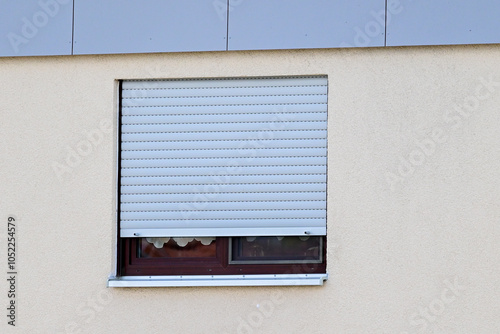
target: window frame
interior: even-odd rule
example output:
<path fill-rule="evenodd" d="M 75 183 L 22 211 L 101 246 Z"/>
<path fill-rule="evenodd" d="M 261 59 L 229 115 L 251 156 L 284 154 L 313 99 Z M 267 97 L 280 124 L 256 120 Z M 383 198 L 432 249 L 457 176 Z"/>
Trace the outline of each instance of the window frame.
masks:
<path fill-rule="evenodd" d="M 158 287 L 181 286 L 240 286 L 313 285 L 321 285 L 328 279 L 327 268 L 327 235 L 321 236 L 321 261 L 298 260 L 293 262 L 278 260 L 272 263 L 230 263 L 231 251 L 231 237 L 217 237 L 216 254 L 214 258 L 195 257 L 189 258 L 138 258 L 136 252 L 139 238 L 124 238 L 120 236 L 121 156 L 122 133 L 121 129 L 122 107 L 122 84 L 125 79 L 119 79 L 117 83 L 117 105 L 118 109 L 117 126 L 117 186 L 116 225 L 117 229 L 115 273 L 108 278 L 108 287 Z"/>
<path fill-rule="evenodd" d="M 245 264 L 239 263 L 229 263 L 230 253 L 230 247 L 231 239 L 226 237 L 217 238 L 216 243 L 217 255 L 213 258 L 208 257 L 160 258 L 141 258 L 137 256 L 138 238 L 123 238 L 121 241 L 123 251 L 121 257 L 120 276 L 166 275 L 241 275 L 264 274 L 297 274 L 326 273 L 326 235 L 322 239 L 322 262 L 304 260 L 293 263 L 278 263 L 280 262 L 260 264 L 250 263 Z"/>

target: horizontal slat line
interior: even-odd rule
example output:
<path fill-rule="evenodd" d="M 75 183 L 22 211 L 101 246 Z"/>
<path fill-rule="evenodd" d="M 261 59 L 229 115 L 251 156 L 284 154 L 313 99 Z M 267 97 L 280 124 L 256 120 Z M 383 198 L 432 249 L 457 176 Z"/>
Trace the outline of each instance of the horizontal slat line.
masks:
<path fill-rule="evenodd" d="M 272 104 L 268 103 L 239 105 L 234 103 L 232 104 L 201 106 L 199 105 L 195 105 L 197 108 L 190 107 L 189 105 L 177 105 L 177 107 L 170 105 L 163 105 L 157 104 L 153 106 L 140 106 L 136 104 L 129 106 L 129 110 L 123 110 L 122 116 L 150 114 L 197 114 L 201 112 L 203 113 L 210 114 L 214 113 L 219 114 L 232 113 L 236 114 L 257 113 L 280 112 L 288 113 L 295 112 L 315 111 L 327 112 L 328 106 L 327 101 L 323 102 L 281 103 L 276 103 Z M 127 108 L 127 106 L 123 106 L 123 108 Z M 130 108 L 137 108 L 133 110 Z"/>
<path fill-rule="evenodd" d="M 298 111 L 302 112 L 307 111 L 318 111 L 327 112 L 327 101 L 325 102 L 304 102 L 276 103 L 244 104 L 243 106 L 240 104 L 235 104 L 209 105 L 201 110 L 205 113 L 226 113 L 245 114 L 249 112 L 254 113 L 284 112 L 294 112 Z M 175 110 L 173 105 L 157 105 L 155 106 L 128 106 L 128 107 L 141 108 L 158 108 L 160 107 L 169 110 L 169 113 L 175 114 Z M 202 111 L 192 110 L 194 108 L 189 108 L 189 110 L 178 109 L 182 107 L 187 107 L 190 105 L 177 105 L 178 112 L 190 114 L 194 113 L 196 114 Z M 127 116 L 131 115 L 131 110 L 126 113 L 123 113 L 122 116 Z M 193 105 L 197 107 L 203 107 L 203 105 Z M 154 113 L 159 112 L 153 109 Z M 127 109 L 127 105 L 122 107 Z M 239 107 L 234 109 L 233 106 Z M 223 111 L 228 109 L 231 111 Z M 142 115 L 140 113 L 136 115 Z"/>
<path fill-rule="evenodd" d="M 255 140 L 243 140 L 208 142 L 200 140 L 201 141 L 190 141 L 186 142 L 180 141 L 173 142 L 169 141 L 160 141 L 142 142 L 138 141 L 128 142 L 122 142 L 122 146 L 126 148 L 122 148 L 121 152 L 128 152 L 141 151 L 145 152 L 156 151 L 178 151 L 211 150 L 213 151 L 218 150 L 222 151 L 229 150 L 286 149 L 305 149 L 309 148 L 314 149 L 324 149 L 327 147 L 327 143 L 320 138 L 318 139 L 307 139 L 300 141 L 291 141 L 281 140 L 282 142 L 275 141 Z M 251 143 L 254 147 L 248 147 Z M 201 147 L 199 148 L 191 148 L 193 147 Z"/>
<path fill-rule="evenodd" d="M 269 219 L 276 220 L 274 219 L 284 220 L 288 220 L 292 218 L 209 218 L 205 219 L 201 218 L 198 219 L 194 218 L 190 218 L 188 219 L 174 219 L 177 220 L 183 220 L 187 221 L 196 220 L 202 221 L 209 220 L 264 220 Z M 167 219 L 121 219 L 121 221 L 170 221 Z M 324 217 L 295 217 L 294 220 L 297 219 L 324 219 Z M 168 229 L 168 227 L 165 228 Z"/>
<path fill-rule="evenodd" d="M 238 147 L 216 148 L 190 148 L 189 146 L 185 148 L 171 148 L 145 149 L 122 149 L 121 152 L 164 152 L 168 151 L 175 152 L 181 151 L 182 152 L 188 152 L 197 153 L 195 152 L 203 153 L 203 151 L 236 151 L 241 152 L 241 156 L 248 158 L 247 153 L 252 151 L 271 150 L 302 150 L 313 149 L 315 150 L 324 149 L 328 146 L 297 146 L 293 145 L 286 147 L 262 147 L 242 148 Z M 134 153 L 130 153 L 131 155 Z"/>
<path fill-rule="evenodd" d="M 183 89 L 187 90 L 192 89 L 219 89 L 242 88 L 276 88 L 281 87 L 279 88 L 296 87 L 327 87 L 326 83 L 325 85 L 286 85 L 268 86 L 270 85 L 262 86 L 231 86 L 209 87 L 180 87 L 176 88 L 172 87 L 166 88 L 125 88 L 121 90 L 179 90 Z"/>
<path fill-rule="evenodd" d="M 235 87 L 240 87 L 244 85 L 249 87 L 266 86 L 299 85 L 327 85 L 327 77 L 308 76 L 310 77 L 291 77 L 273 78 L 269 77 L 249 78 L 218 78 L 178 79 L 161 79 L 151 80 L 147 79 L 139 80 L 125 80 L 122 85 L 123 89 L 131 88 L 135 89 L 140 88 L 178 88 L 191 87 L 196 88 L 207 87 L 211 88 L 220 87 L 226 87 L 230 88 Z"/>
<path fill-rule="evenodd" d="M 122 134 L 160 134 L 187 133 L 237 133 L 254 132 L 259 133 L 263 133 L 267 131 L 268 130 L 262 129 L 264 130 L 250 130 L 228 131 L 178 131 L 156 132 L 122 132 Z M 290 130 L 272 130 L 273 133 L 278 131 L 282 132 L 289 131 L 325 131 L 326 129 L 294 129 Z"/>
<path fill-rule="evenodd" d="M 245 119 L 242 120 L 243 114 L 220 114 L 188 115 L 190 116 L 180 115 L 176 116 L 170 115 L 138 116 L 127 116 L 126 119 L 122 119 L 122 125 L 158 125 L 181 124 L 219 124 L 242 123 L 263 123 L 304 122 L 322 122 L 327 120 L 327 113 L 323 112 L 319 113 L 285 113 L 279 116 L 280 117 L 270 114 L 244 114 Z"/>
<path fill-rule="evenodd" d="M 138 150 L 134 151 L 122 151 L 122 161 L 133 159 L 181 159 L 186 158 L 193 159 L 214 158 L 212 159 L 229 158 L 240 158 L 251 159 L 261 157 L 280 157 L 284 158 L 293 157 L 304 157 L 305 154 L 310 154 L 311 157 L 326 156 L 326 147 L 315 148 L 303 147 L 305 148 L 296 147 L 292 147 L 281 149 L 269 147 L 265 148 L 256 148 L 252 150 L 235 148 L 225 149 L 199 149 L 171 150 L 167 149 L 163 150 L 153 151 Z"/>
<path fill-rule="evenodd" d="M 284 149 L 295 148 L 303 149 L 308 148 L 326 148 L 327 144 L 324 138 L 311 139 L 307 138 L 302 140 L 286 139 L 269 140 L 261 139 L 244 140 L 246 139 L 237 140 L 203 141 L 205 140 L 187 141 L 151 141 L 147 142 L 133 141 L 122 141 L 122 152 L 128 151 L 165 150 L 188 150 L 195 146 L 198 149 L 214 150 L 217 149 L 248 149 L 252 147 L 256 149 L 273 148 L 273 149 L 282 148 Z"/>
<path fill-rule="evenodd" d="M 191 115 L 187 116 L 181 115 L 176 116 L 168 115 L 140 116 L 127 116 L 126 119 L 122 119 L 122 125 L 151 125 L 185 124 L 197 124 L 201 123 L 206 124 L 217 124 L 221 123 L 225 124 L 230 123 L 267 123 L 272 122 L 276 123 L 291 122 L 310 122 L 327 121 L 327 113 L 322 112 L 320 113 L 286 113 L 279 116 L 275 116 L 271 114 L 244 114 L 245 120 L 242 120 L 243 115 L 239 114 L 217 114 Z"/>
<path fill-rule="evenodd" d="M 308 105 L 327 104 L 324 102 L 311 102 L 307 103 L 272 103 L 274 104 L 269 103 L 265 103 L 259 104 L 260 103 L 249 104 L 251 103 L 245 104 L 222 104 L 200 105 L 186 105 L 188 104 L 180 105 L 161 105 L 141 106 L 122 106 L 122 108 L 144 108 L 159 107 L 163 108 L 168 107 L 168 108 L 179 107 L 199 107 L 222 106 L 250 106 L 267 105 L 271 106 L 276 105 Z"/>
<path fill-rule="evenodd" d="M 193 78 L 171 79 L 136 79 L 124 80 L 124 90 L 128 86 L 139 83 L 169 83 L 173 85 L 177 84 L 179 85 L 174 87 L 194 87 L 193 82 L 197 82 L 201 85 L 198 87 L 206 87 L 210 88 L 223 87 L 229 88 L 234 87 L 241 87 L 243 82 L 249 83 L 254 82 L 254 83 L 261 82 L 261 86 L 270 87 L 277 87 L 289 85 L 284 83 L 286 81 L 305 81 L 326 82 L 327 78 L 326 76 L 297 76 L 293 77 L 261 77 L 249 78 L 245 77 L 239 78 Z M 220 83 L 222 82 L 229 82 L 233 85 L 226 84 L 229 86 L 218 86 L 214 83 Z M 272 82 L 282 82 L 282 83 L 273 85 Z M 257 87 L 259 86 L 249 85 L 248 88 Z M 234 82 L 241 82 L 238 84 L 234 84 Z M 316 85 L 324 85 L 322 84 L 313 84 Z M 127 88 L 130 89 L 137 89 L 135 88 Z"/>
<path fill-rule="evenodd" d="M 271 137 L 262 131 L 251 131 L 215 132 L 217 131 L 209 132 L 174 132 L 152 133 L 142 133 L 122 134 L 122 140 L 126 141 L 129 140 L 169 140 L 173 139 L 177 140 L 206 139 L 225 139 L 248 140 L 254 140 L 265 139 L 265 137 Z M 272 138 L 285 139 L 298 139 L 318 136 L 326 139 L 327 135 L 327 129 L 312 129 L 310 130 L 306 130 L 274 131 L 273 133 Z"/>
<path fill-rule="evenodd" d="M 200 99 L 229 98 L 227 99 L 236 98 L 251 98 L 254 100 L 264 99 L 270 97 L 283 97 L 287 98 L 302 97 L 327 97 L 327 92 L 323 89 L 319 89 L 311 91 L 307 91 L 305 90 L 299 93 L 292 89 L 288 90 L 284 89 L 278 89 L 281 87 L 269 87 L 266 92 L 259 88 L 242 89 L 238 87 L 234 87 L 232 88 L 228 88 L 224 91 L 220 91 L 214 94 L 209 94 L 192 92 L 191 94 L 187 95 L 169 94 L 169 91 L 164 94 L 157 94 L 157 96 L 147 96 L 147 94 L 133 94 L 127 93 L 122 96 L 122 100 L 129 100 L 134 99 L 138 100 L 143 99 Z"/>
<path fill-rule="evenodd" d="M 196 145 L 206 140 L 199 140 L 194 138 L 202 138 L 205 134 L 215 139 L 211 141 L 207 140 L 206 142 L 240 142 L 245 144 L 259 142 L 265 142 L 268 140 L 263 136 L 271 136 L 265 131 L 253 131 L 253 133 L 249 133 L 234 131 L 227 131 L 223 132 L 219 131 L 198 131 L 194 132 L 160 132 L 126 133 L 127 137 L 132 140 L 124 140 L 123 143 L 137 143 L 144 142 L 169 144 L 170 143 L 186 143 L 182 145 Z M 281 136 L 277 136 L 276 140 L 286 141 L 282 147 L 289 147 L 289 143 L 296 146 L 292 141 L 296 142 L 301 139 L 289 138 L 295 134 L 293 132 L 289 133 L 283 132 Z M 182 138 L 188 138 L 190 134 L 192 139 L 171 141 L 168 138 L 174 138 L 174 135 L 182 136 Z M 326 137 L 320 138 L 306 138 L 300 141 L 305 142 L 309 140 L 321 140 L 323 144 Z M 314 129 L 310 131 L 326 132 L 326 130 L 320 129 Z M 305 132 L 310 130 L 296 130 L 299 132 Z M 225 140 L 225 138 L 235 138 L 230 140 Z M 308 133 L 304 133 L 304 135 L 311 135 Z M 144 138 L 146 140 L 140 140 Z M 324 145 L 318 145 L 322 147 Z"/>
<path fill-rule="evenodd" d="M 206 188 L 204 189 L 196 189 L 196 185 L 157 185 L 153 186 L 147 185 L 136 186 L 132 185 L 121 187 L 121 194 L 123 195 L 127 194 L 144 193 L 152 194 L 157 193 L 178 193 L 205 194 L 204 190 L 214 192 L 221 191 L 238 193 L 239 192 L 253 192 L 292 191 L 296 192 L 309 191 L 326 191 L 326 183 L 292 183 L 270 184 L 220 184 L 214 183 L 216 184 L 205 184 L 197 186 Z M 215 189 L 208 189 L 212 187 Z"/>
<path fill-rule="evenodd" d="M 326 175 L 326 173 L 304 173 L 298 174 L 294 173 L 296 174 L 227 174 L 227 176 L 277 176 L 284 175 L 288 176 L 303 175 Z M 143 176 L 145 175 L 137 176 L 122 176 L 122 178 L 127 178 L 127 177 L 131 178 L 138 177 L 188 177 L 209 176 L 219 176 L 221 175 L 208 174 L 204 174 L 192 175 L 186 174 L 188 175 L 149 175 Z M 221 176 L 225 176 L 225 173 L 224 175 Z"/>
<path fill-rule="evenodd" d="M 253 132 L 267 132 L 264 130 L 243 130 L 239 131 L 179 131 L 157 132 L 121 132 L 124 134 L 139 134 L 166 133 L 170 134 L 175 133 L 217 133 L 215 132 L 224 133 L 230 133 Z M 326 131 L 322 129 L 304 129 L 302 130 L 273 130 L 273 132 L 280 131 Z M 259 138 L 251 138 L 247 140 L 250 141 L 260 140 Z M 294 138 L 277 138 L 281 140 L 293 139 Z M 133 140 L 129 142 L 142 142 L 139 140 Z M 162 140 L 162 142 L 168 142 L 171 140 Z M 237 140 L 246 140 L 244 139 L 234 139 Z M 190 141 L 198 141 L 196 140 L 187 140 Z M 127 143 L 130 141 L 125 141 L 123 142 Z M 318 139 L 325 139 L 323 138 L 315 138 Z M 156 142 L 154 140 L 150 142 Z M 266 138 L 262 140 L 267 140 Z M 182 139 L 178 141 L 183 141 Z M 220 140 L 223 141 L 223 139 Z"/>
<path fill-rule="evenodd" d="M 166 167 L 190 167 L 194 166 L 201 167 L 213 167 L 220 166 L 221 160 L 226 158 L 219 159 L 215 158 L 190 158 L 174 159 L 149 159 L 121 160 L 123 168 L 132 167 Z M 222 167 L 228 168 L 232 167 L 236 168 L 243 165 L 248 167 L 264 165 L 279 166 L 272 163 L 279 163 L 275 157 L 260 157 L 250 159 L 246 158 L 236 159 Z M 326 164 L 327 160 L 326 156 L 314 157 L 295 157 L 279 157 L 282 161 L 280 162 L 290 166 L 298 166 Z"/>
<path fill-rule="evenodd" d="M 180 200 L 174 201 L 168 200 L 164 202 L 148 203 L 152 201 L 129 201 L 132 203 L 120 203 L 122 212 L 129 211 L 141 211 L 146 212 L 157 211 L 161 212 L 166 211 L 196 211 L 198 215 L 200 211 L 216 211 L 239 210 L 237 211 L 256 210 L 280 210 L 317 209 L 326 210 L 326 199 L 311 200 L 307 201 L 303 200 L 275 201 L 243 201 L 207 201 L 199 200 L 195 202 L 187 200 Z M 172 220 L 172 215 L 167 217 Z"/>
<path fill-rule="evenodd" d="M 126 143 L 153 142 L 161 142 L 165 143 L 174 142 L 204 142 L 211 141 L 215 142 L 224 141 L 242 141 L 244 142 L 248 140 L 240 139 L 210 139 L 206 140 L 200 139 L 198 140 L 164 140 L 142 141 L 122 141 L 122 143 Z M 308 140 L 312 140 L 325 139 L 321 137 L 317 137 L 319 138 L 307 138 L 293 139 L 295 138 L 287 139 L 278 138 L 264 139 L 252 139 L 253 141 L 257 141 L 262 142 L 260 141 L 281 140 L 294 140 L 299 141 Z"/>
<path fill-rule="evenodd" d="M 289 165 L 285 166 L 269 166 L 265 167 L 255 166 L 238 166 L 237 168 L 233 166 L 204 166 L 200 167 L 196 166 L 189 166 L 189 168 L 182 167 L 126 167 L 122 168 L 122 177 L 129 176 L 141 176 L 145 177 L 152 176 L 170 175 L 174 176 L 191 175 L 211 175 L 215 172 L 218 176 L 235 175 L 261 175 L 286 174 L 290 175 L 305 174 L 313 174 L 326 175 L 327 171 L 326 165 L 292 166 Z"/>
<path fill-rule="evenodd" d="M 197 113 L 199 114 L 141 114 L 133 115 L 130 114 L 126 115 L 122 115 L 122 119 L 126 117 L 132 118 L 141 117 L 151 117 L 184 116 L 225 116 L 232 115 L 236 116 L 247 115 L 282 115 L 305 114 L 325 114 L 326 116 L 326 111 L 291 111 L 289 112 L 264 112 L 242 113 L 238 113 L 230 112 L 226 113 L 208 114 L 207 113 L 203 114 Z M 140 124 L 149 124 L 147 123 L 137 123 Z M 126 124 L 131 124 L 130 122 Z M 170 124 L 169 122 L 165 124 Z"/>
<path fill-rule="evenodd" d="M 194 215 L 204 219 L 217 218 L 261 218 L 265 219 L 274 218 L 285 218 L 322 217 L 326 217 L 326 207 L 320 208 L 268 208 L 259 207 L 255 208 L 244 208 L 239 210 L 232 208 L 221 208 L 209 210 L 192 210 L 189 208 L 182 210 L 178 208 L 167 208 L 152 210 L 137 209 L 134 211 L 128 211 L 122 210 L 121 218 L 124 220 L 131 219 L 137 220 L 148 219 L 159 219 L 163 220 L 186 219 Z"/>
<path fill-rule="evenodd" d="M 188 90 L 184 89 L 138 89 L 122 90 L 122 99 L 141 98 L 156 98 L 165 97 L 169 98 L 202 97 L 218 97 L 249 96 L 263 96 L 293 96 L 310 94 L 319 95 L 327 95 L 328 90 L 328 86 L 291 87 L 281 87 L 277 86 L 265 87 L 257 87 L 243 88 L 235 86 L 236 87 L 217 88 L 192 88 Z"/>
<path fill-rule="evenodd" d="M 209 200 L 211 201 L 203 201 L 203 203 L 258 203 L 280 202 L 326 202 L 326 200 L 253 200 L 243 201 L 244 200 L 237 201 L 213 201 Z M 119 203 L 122 203 L 120 204 L 139 203 L 151 203 L 155 204 L 156 203 L 160 204 L 167 203 L 200 203 L 200 201 L 172 201 L 164 202 L 166 201 L 154 202 L 144 202 L 128 201 L 124 201 Z"/>
<path fill-rule="evenodd" d="M 187 159 L 237 159 L 242 157 L 188 157 L 189 158 L 123 158 L 120 160 L 168 160 Z M 312 157 L 310 158 L 319 157 L 326 157 L 326 155 L 321 155 L 319 156 L 279 156 L 257 157 L 251 157 L 251 159 L 255 159 L 264 158 L 268 159 L 271 158 L 307 158 Z M 250 159 L 247 157 L 243 157 L 243 158 Z"/>
<path fill-rule="evenodd" d="M 173 112 L 169 113 L 160 112 L 160 110 L 154 109 L 145 113 L 144 112 L 136 113 L 132 112 L 132 110 L 126 111 L 126 113 L 122 114 L 122 117 L 131 117 L 154 116 L 181 116 L 186 115 L 190 116 L 211 115 L 244 115 L 248 114 L 255 115 L 261 115 L 284 114 L 289 114 L 312 113 L 314 114 L 319 113 L 327 113 L 326 107 L 326 103 L 322 103 L 325 108 L 319 108 L 325 110 L 310 110 L 316 108 L 290 110 L 287 108 L 282 108 L 286 111 L 273 113 L 265 112 L 250 112 L 246 111 L 234 112 L 234 108 L 230 108 L 231 111 L 225 112 L 209 112 L 201 113 L 199 112 L 191 113 L 187 109 L 186 113 L 177 113 Z M 138 106 L 138 108 L 156 108 L 154 107 L 144 107 Z"/>
<path fill-rule="evenodd" d="M 156 122 L 150 123 L 152 122 L 146 123 L 127 123 L 122 125 L 161 125 L 184 124 L 240 124 L 253 123 L 251 124 L 258 123 L 310 123 L 323 122 L 327 122 L 327 120 L 295 120 L 283 118 L 283 119 L 260 120 L 254 121 L 227 121 L 205 122 Z"/>
<path fill-rule="evenodd" d="M 265 192 L 211 192 L 183 193 L 129 193 L 123 194 L 122 192 L 122 195 L 141 195 L 162 194 L 169 195 L 178 194 L 230 194 L 239 194 L 237 193 L 246 194 L 268 194 L 289 193 L 325 193 L 325 191 L 277 191 L 279 192 L 273 191 L 269 191 Z"/>
<path fill-rule="evenodd" d="M 214 212 L 223 211 L 227 212 L 228 211 L 232 212 L 233 211 L 237 212 L 248 211 L 306 211 L 319 210 L 323 211 L 326 209 L 228 209 L 224 210 L 122 210 L 122 212 L 199 212 L 197 213 L 206 212 Z"/>
<path fill-rule="evenodd" d="M 224 97 L 256 97 L 267 96 L 265 97 L 272 96 L 326 96 L 327 94 L 322 93 L 318 94 L 280 94 L 258 95 L 247 94 L 243 95 L 214 95 L 180 96 L 147 96 L 141 97 L 137 96 L 131 97 L 122 97 L 122 100 L 136 100 L 159 99 L 188 99 L 192 98 L 201 99 L 205 98 Z"/>
<path fill-rule="evenodd" d="M 275 163 L 282 163 L 294 166 L 298 166 L 320 164 L 327 164 L 327 155 L 323 156 L 263 156 L 248 158 L 250 157 L 226 157 L 220 158 L 202 157 L 198 158 L 194 157 L 188 158 L 137 158 L 121 159 L 122 167 L 154 167 L 183 166 L 202 166 L 207 167 L 220 165 L 221 161 L 228 162 L 225 168 L 233 167 L 235 168 L 242 165 L 256 166 L 263 165 L 271 165 Z"/>
<path fill-rule="evenodd" d="M 311 176 L 328 175 L 325 173 L 303 173 L 281 174 L 240 174 L 242 173 L 234 174 L 216 174 L 210 173 L 208 174 L 197 174 L 189 175 L 191 174 L 175 175 L 141 175 L 125 176 L 121 176 L 121 178 L 160 178 L 179 178 L 183 177 L 187 178 L 194 177 L 218 176 L 239 177 L 252 177 L 256 176 L 260 177 L 269 176 Z"/>
<path fill-rule="evenodd" d="M 222 175 L 212 173 L 199 176 L 187 175 L 189 176 L 145 176 L 121 177 L 122 186 L 137 186 L 156 185 L 175 186 L 181 184 L 201 185 L 212 186 L 216 184 L 223 186 L 227 185 L 244 184 L 254 185 L 257 184 L 263 185 L 274 184 L 287 184 L 296 183 L 300 180 L 300 184 L 326 183 L 326 174 L 312 175 L 297 174 L 269 175 L 230 175 L 226 174 Z"/>
<path fill-rule="evenodd" d="M 314 130 L 327 130 L 327 120 L 323 121 L 299 121 L 293 122 L 289 121 L 263 122 L 218 123 L 191 123 L 187 124 L 179 123 L 171 123 L 152 125 L 134 125 L 124 124 L 121 128 L 123 134 L 139 134 L 162 133 L 191 133 L 195 132 L 202 133 L 208 133 L 213 132 L 221 134 L 231 132 L 256 131 L 262 136 L 266 136 L 270 137 L 277 127 L 283 129 L 295 131 Z"/>
<path fill-rule="evenodd" d="M 122 167 L 122 169 L 147 169 L 166 168 L 198 168 L 209 167 L 213 168 L 224 167 L 234 167 L 230 165 L 225 165 L 227 166 L 177 166 L 157 167 Z M 322 164 L 315 164 L 313 165 L 260 165 L 256 166 L 250 165 L 243 165 L 233 166 L 236 167 L 260 167 L 258 168 L 265 167 L 274 167 L 301 166 L 326 166 Z"/>
<path fill-rule="evenodd" d="M 245 135 L 253 133 L 263 136 L 269 136 L 270 133 L 287 132 L 325 131 L 327 130 L 327 123 L 325 120 L 322 124 L 308 124 L 307 126 L 303 125 L 283 122 L 270 122 L 270 124 L 280 124 L 280 127 L 286 127 L 289 129 L 283 130 L 275 130 L 267 126 L 251 125 L 253 124 L 246 124 L 247 128 L 242 128 L 245 124 L 239 124 L 232 130 L 204 130 L 207 128 L 202 122 L 196 125 L 190 124 L 178 130 L 173 124 L 170 124 L 171 129 L 164 131 L 164 129 L 152 129 L 146 130 L 129 128 L 131 129 L 124 129 L 128 127 L 143 127 L 137 125 L 133 126 L 125 125 L 122 126 L 122 134 L 140 136 L 144 135 L 173 134 L 217 134 L 223 136 L 227 134 L 236 134 Z M 250 140 L 252 139 L 247 137 L 246 139 Z"/>
<path fill-rule="evenodd" d="M 216 182 L 212 183 L 208 183 L 188 184 L 190 183 L 184 184 L 185 183 L 177 184 L 139 184 L 121 185 L 122 189 L 124 187 L 161 187 L 170 188 L 176 186 L 184 186 L 184 185 L 188 186 L 205 185 L 209 186 L 214 185 L 220 185 L 226 187 L 234 186 L 239 185 L 250 185 L 254 186 L 259 185 L 306 185 L 316 184 L 317 185 L 322 184 L 326 184 L 326 182 L 292 182 L 270 183 L 227 183 Z"/>
<path fill-rule="evenodd" d="M 122 118 L 127 117 L 133 117 L 154 116 L 203 116 L 208 115 L 212 116 L 221 115 L 242 115 L 242 113 L 211 113 L 207 114 L 207 113 L 184 114 L 175 114 L 167 113 L 165 114 L 153 114 L 149 115 L 145 114 L 130 115 L 130 114 L 126 115 L 122 115 Z M 316 113 L 326 114 L 326 111 L 289 111 L 285 112 L 260 112 L 262 113 L 257 112 L 251 113 L 245 112 L 244 115 L 277 115 L 298 114 L 302 114 L 300 113 L 309 114 L 318 114 Z"/>
<path fill-rule="evenodd" d="M 141 203 L 145 202 L 158 201 L 166 202 L 171 201 L 190 201 L 197 200 L 205 202 L 208 197 L 214 197 L 214 200 L 224 201 L 239 200 L 243 201 L 254 200 L 292 200 L 313 199 L 326 201 L 326 195 L 325 191 L 307 192 L 282 192 L 278 193 L 274 192 L 264 193 L 260 190 L 256 190 L 259 192 L 250 193 L 246 192 L 234 193 L 184 193 L 171 194 L 173 193 L 163 194 L 141 194 L 131 195 L 123 194 L 120 200 L 129 201 L 135 201 Z"/>
<path fill-rule="evenodd" d="M 225 184 L 218 182 L 214 183 L 210 183 L 190 184 L 138 184 L 126 185 L 122 185 L 122 187 L 135 186 L 170 186 L 187 185 L 191 186 L 198 185 L 215 185 L 219 184 L 224 185 L 244 185 L 248 184 L 257 185 L 269 185 L 288 184 L 286 185 L 293 184 L 326 184 L 326 182 L 291 182 L 271 183 L 267 182 L 263 183 L 231 183 Z"/>
<path fill-rule="evenodd" d="M 297 121 L 284 119 L 285 120 L 280 120 L 258 121 L 253 121 L 231 122 L 183 122 L 161 123 L 128 123 L 125 125 L 162 125 L 169 124 L 167 125 L 178 124 L 235 124 L 258 123 L 301 123 L 324 122 L 328 122 L 325 120 L 301 120 Z M 269 130 L 272 131 L 276 131 L 274 130 Z"/>
<path fill-rule="evenodd" d="M 296 111 L 298 112 L 290 111 L 292 112 L 272 113 L 260 113 L 256 112 L 252 113 L 236 113 L 232 112 L 212 114 L 213 113 L 199 114 L 143 114 L 132 114 L 130 113 L 126 115 L 122 115 L 122 119 L 125 117 L 152 117 L 159 116 L 157 117 L 174 116 L 213 116 L 236 115 L 282 115 L 305 114 L 325 114 L 326 116 L 327 111 Z"/>
<path fill-rule="evenodd" d="M 314 106 L 327 104 L 327 98 L 325 94 L 324 96 L 294 97 L 268 97 L 260 101 L 256 101 L 250 97 L 234 97 L 230 100 L 227 98 L 206 98 L 200 97 L 195 99 L 187 98 L 177 100 L 173 100 L 166 97 L 160 98 L 154 100 L 146 99 L 142 100 L 136 99 L 122 100 L 122 108 L 143 108 L 159 106 L 167 108 L 184 107 L 192 108 L 197 107 L 205 108 L 209 109 L 214 106 L 218 108 L 223 107 L 231 107 L 231 106 L 256 108 L 260 106 L 265 106 L 265 108 L 270 108 L 274 106 L 279 109 L 281 107 L 284 112 L 288 106 L 303 107 L 307 105 Z"/>
<path fill-rule="evenodd" d="M 129 150 L 131 149 L 122 150 L 122 152 L 126 152 L 141 151 L 145 152 L 152 151 L 204 151 L 208 150 L 212 151 L 235 150 L 251 150 L 272 149 L 276 149 L 274 150 L 281 149 L 318 149 L 327 147 L 326 146 L 310 147 L 312 146 L 299 147 L 301 146 L 287 147 L 263 147 L 241 148 L 204 148 L 200 149 L 196 148 L 174 149 L 167 148 L 165 149 L 139 149 Z"/>
<path fill-rule="evenodd" d="M 193 96 L 173 96 L 151 97 L 124 97 L 121 99 L 145 99 L 168 98 L 174 98 L 172 99 L 179 98 L 208 98 L 231 97 L 260 97 L 283 96 L 324 96 L 328 95 L 324 93 L 319 93 L 317 94 L 267 94 L 261 95 L 257 94 L 255 95 L 251 94 L 239 95 L 217 95 L 201 96 L 197 95 Z"/>
<path fill-rule="evenodd" d="M 123 220 L 147 220 L 151 219 L 166 220 L 190 220 L 189 218 L 196 216 L 203 220 L 208 219 L 233 219 L 248 218 L 252 219 L 257 218 L 263 219 L 282 218 L 286 218 L 290 219 L 316 217 L 315 215 L 319 215 L 323 219 L 326 215 L 326 210 L 256 210 L 234 211 L 220 210 L 222 211 L 182 211 L 160 212 L 121 212 Z M 166 214 L 170 217 L 165 217 Z"/>
<path fill-rule="evenodd" d="M 260 132 L 267 131 L 267 129 L 262 129 L 260 130 L 243 130 L 223 131 L 219 131 L 215 130 L 209 131 L 168 131 L 160 132 L 162 131 L 156 132 L 121 132 L 125 134 L 144 133 L 196 133 L 217 132 L 225 133 L 228 132 Z M 274 132 L 295 131 L 325 131 L 321 129 L 299 129 L 301 130 L 295 129 L 282 129 L 276 130 L 272 129 L 274 130 L 268 130 Z"/>

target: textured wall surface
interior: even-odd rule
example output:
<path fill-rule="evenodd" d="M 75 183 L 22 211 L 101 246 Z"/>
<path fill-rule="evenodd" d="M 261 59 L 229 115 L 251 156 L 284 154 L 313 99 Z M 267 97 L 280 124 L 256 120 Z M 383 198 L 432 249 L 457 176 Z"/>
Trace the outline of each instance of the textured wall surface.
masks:
<path fill-rule="evenodd" d="M 0 266 L 6 277 L 6 217 L 14 214 L 18 222 L 18 312 L 15 330 L 7 326 L 7 280 L 0 279 L 1 333 L 421 333 L 500 333 L 500 268 L 500 130 L 500 75 L 498 46 L 463 46 L 289 51 L 10 58 L 0 58 L 0 183 L 1 237 Z M 106 289 L 106 279 L 112 271 L 115 238 L 117 79 L 292 75 L 328 74 L 329 86 L 328 280 L 323 287 L 170 288 Z"/>

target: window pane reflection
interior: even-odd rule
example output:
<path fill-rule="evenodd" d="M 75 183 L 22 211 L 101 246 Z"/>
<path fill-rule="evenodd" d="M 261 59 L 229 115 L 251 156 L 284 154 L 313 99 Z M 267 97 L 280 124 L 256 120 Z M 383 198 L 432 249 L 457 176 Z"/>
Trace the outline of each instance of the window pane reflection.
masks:
<path fill-rule="evenodd" d="M 318 263 L 322 261 L 323 245 L 323 237 L 238 237 L 232 239 L 231 244 L 232 248 L 231 255 L 231 263 L 277 263 L 314 262 Z"/>

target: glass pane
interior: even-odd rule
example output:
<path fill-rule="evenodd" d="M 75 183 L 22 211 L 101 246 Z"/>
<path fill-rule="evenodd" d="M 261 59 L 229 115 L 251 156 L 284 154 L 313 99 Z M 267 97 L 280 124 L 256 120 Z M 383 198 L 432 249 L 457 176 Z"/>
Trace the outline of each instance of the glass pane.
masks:
<path fill-rule="evenodd" d="M 215 238 L 140 238 L 138 242 L 138 258 L 153 258 L 164 257 L 175 258 L 198 257 L 216 257 L 216 243 Z"/>
<path fill-rule="evenodd" d="M 306 262 L 312 262 L 317 263 L 322 262 L 323 244 L 323 237 L 238 237 L 232 239 L 231 244 L 232 248 L 231 253 L 231 263 L 283 263 Z"/>

